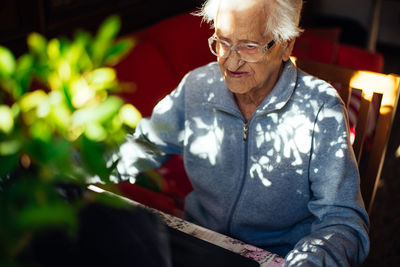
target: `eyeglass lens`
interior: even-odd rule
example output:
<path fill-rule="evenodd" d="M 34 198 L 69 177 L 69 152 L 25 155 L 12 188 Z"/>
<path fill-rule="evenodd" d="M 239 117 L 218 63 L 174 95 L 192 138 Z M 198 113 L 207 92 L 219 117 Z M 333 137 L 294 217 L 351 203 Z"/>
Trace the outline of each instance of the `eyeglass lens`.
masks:
<path fill-rule="evenodd" d="M 261 48 L 251 44 L 240 44 L 236 46 L 235 46 L 233 50 L 237 51 L 241 59 L 245 60 L 246 61 L 257 61 L 264 56 L 264 52 Z M 225 58 L 228 57 L 231 51 L 231 45 L 214 38 L 210 40 L 210 46 L 211 52 L 215 55 L 219 57 Z"/>

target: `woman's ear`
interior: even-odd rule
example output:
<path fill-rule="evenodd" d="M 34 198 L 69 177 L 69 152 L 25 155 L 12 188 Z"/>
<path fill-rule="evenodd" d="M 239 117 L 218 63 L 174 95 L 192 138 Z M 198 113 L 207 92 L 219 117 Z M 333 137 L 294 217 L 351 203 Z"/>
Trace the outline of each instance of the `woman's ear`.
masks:
<path fill-rule="evenodd" d="M 294 38 L 290 40 L 286 42 L 286 43 L 282 45 L 283 47 L 282 60 L 285 61 L 285 62 L 289 60 L 295 43 L 296 38 Z"/>

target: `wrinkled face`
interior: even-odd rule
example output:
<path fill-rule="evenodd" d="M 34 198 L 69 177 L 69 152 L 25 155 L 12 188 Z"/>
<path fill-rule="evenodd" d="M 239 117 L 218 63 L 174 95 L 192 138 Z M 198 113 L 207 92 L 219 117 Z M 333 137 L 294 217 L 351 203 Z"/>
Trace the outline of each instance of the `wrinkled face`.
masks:
<path fill-rule="evenodd" d="M 237 53 L 232 51 L 228 58 L 218 58 L 218 62 L 226 83 L 229 89 L 236 94 L 256 93 L 262 91 L 266 93 L 270 92 L 275 84 L 279 76 L 282 62 L 288 60 L 291 52 L 292 42 L 285 43 L 278 42 L 268 50 L 260 61 L 252 63 L 243 61 Z M 273 39 L 271 35 L 265 34 L 268 11 L 271 10 L 270 6 L 264 4 L 265 1 L 254 0 L 238 1 L 222 0 L 217 15 L 215 23 L 215 28 L 216 36 L 220 39 L 228 42 L 233 45 L 244 42 L 252 42 L 261 45 L 265 45 Z"/>

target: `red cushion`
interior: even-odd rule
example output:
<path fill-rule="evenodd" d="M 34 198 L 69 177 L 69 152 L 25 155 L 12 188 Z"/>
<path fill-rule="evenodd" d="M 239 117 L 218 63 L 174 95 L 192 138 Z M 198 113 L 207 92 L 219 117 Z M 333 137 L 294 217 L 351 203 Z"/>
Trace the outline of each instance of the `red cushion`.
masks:
<path fill-rule="evenodd" d="M 374 53 L 364 49 L 359 48 L 354 46 L 346 45 L 340 45 L 338 48 L 337 64 L 343 66 L 349 67 L 350 68 L 362 70 L 366 70 L 378 72 L 383 72 L 383 68 L 384 60 L 382 55 L 378 53 Z"/>
<path fill-rule="evenodd" d="M 185 196 L 193 190 L 193 188 L 187 176 L 184 166 L 183 159 L 182 155 L 175 155 L 166 163 L 160 168 L 156 171 L 165 179 L 166 187 L 161 190 L 167 194 L 172 195 L 176 197 L 178 201 L 182 201 Z"/>
<path fill-rule="evenodd" d="M 337 43 L 321 39 L 309 38 L 304 36 L 300 36 L 296 41 L 292 54 L 293 56 L 319 62 L 331 64 L 335 62 L 336 55 Z"/>
<path fill-rule="evenodd" d="M 171 65 L 172 69 L 176 75 L 176 79 L 180 80 L 188 71 L 216 60 L 216 58 L 209 50 L 208 43 L 208 39 L 214 32 L 207 23 L 201 23 L 201 18 L 187 13 L 173 17 L 165 20 L 148 29 L 147 36 L 150 39 L 154 42 Z"/>
<path fill-rule="evenodd" d="M 124 182 L 118 184 L 119 189 L 123 196 L 124 196 L 147 206 L 157 209 L 170 214 L 175 215 L 177 212 L 173 199 L 169 197 L 149 190 L 140 186 L 133 184 L 128 183 L 130 182 Z"/>
<path fill-rule="evenodd" d="M 152 42 L 142 39 L 133 49 L 127 57 L 116 66 L 118 78 L 122 81 L 133 82 L 135 85 L 135 90 L 130 92 L 125 92 L 122 95 L 126 101 L 133 104 L 141 112 L 143 116 L 150 116 L 153 108 L 162 98 L 177 86 L 178 82 L 171 71 L 171 67 L 170 65 L 159 52 Z"/>
<path fill-rule="evenodd" d="M 341 31 L 341 29 L 339 28 L 309 28 L 305 29 L 301 36 L 303 38 L 307 38 L 324 40 L 329 41 L 333 43 L 338 43 Z"/>

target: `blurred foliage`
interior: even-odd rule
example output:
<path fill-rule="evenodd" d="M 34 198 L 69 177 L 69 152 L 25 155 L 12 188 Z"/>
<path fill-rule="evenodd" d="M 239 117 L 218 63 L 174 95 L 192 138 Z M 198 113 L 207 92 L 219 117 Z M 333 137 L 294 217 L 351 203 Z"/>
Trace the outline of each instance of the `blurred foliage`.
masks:
<path fill-rule="evenodd" d="M 119 17 L 113 16 L 103 22 L 95 36 L 83 31 L 78 31 L 72 40 L 64 38 L 56 38 L 49 40 L 37 33 L 32 33 L 27 37 L 28 51 L 17 59 L 8 48 L 0 46 L 0 265 L 7 265 L 13 263 L 34 232 L 49 227 L 60 227 L 73 236 L 77 226 L 77 215 L 83 203 L 79 201 L 69 202 L 56 190 L 58 184 L 73 184 L 79 188 L 85 189 L 87 178 L 97 176 L 105 183 L 109 183 L 109 177 L 114 165 L 107 162 L 106 156 L 122 142 L 126 133 L 134 128 L 142 115 L 131 105 L 125 103 L 116 95 L 125 85 L 117 79 L 115 70 L 111 68 L 123 58 L 135 44 L 133 39 L 116 39 L 120 28 Z"/>

